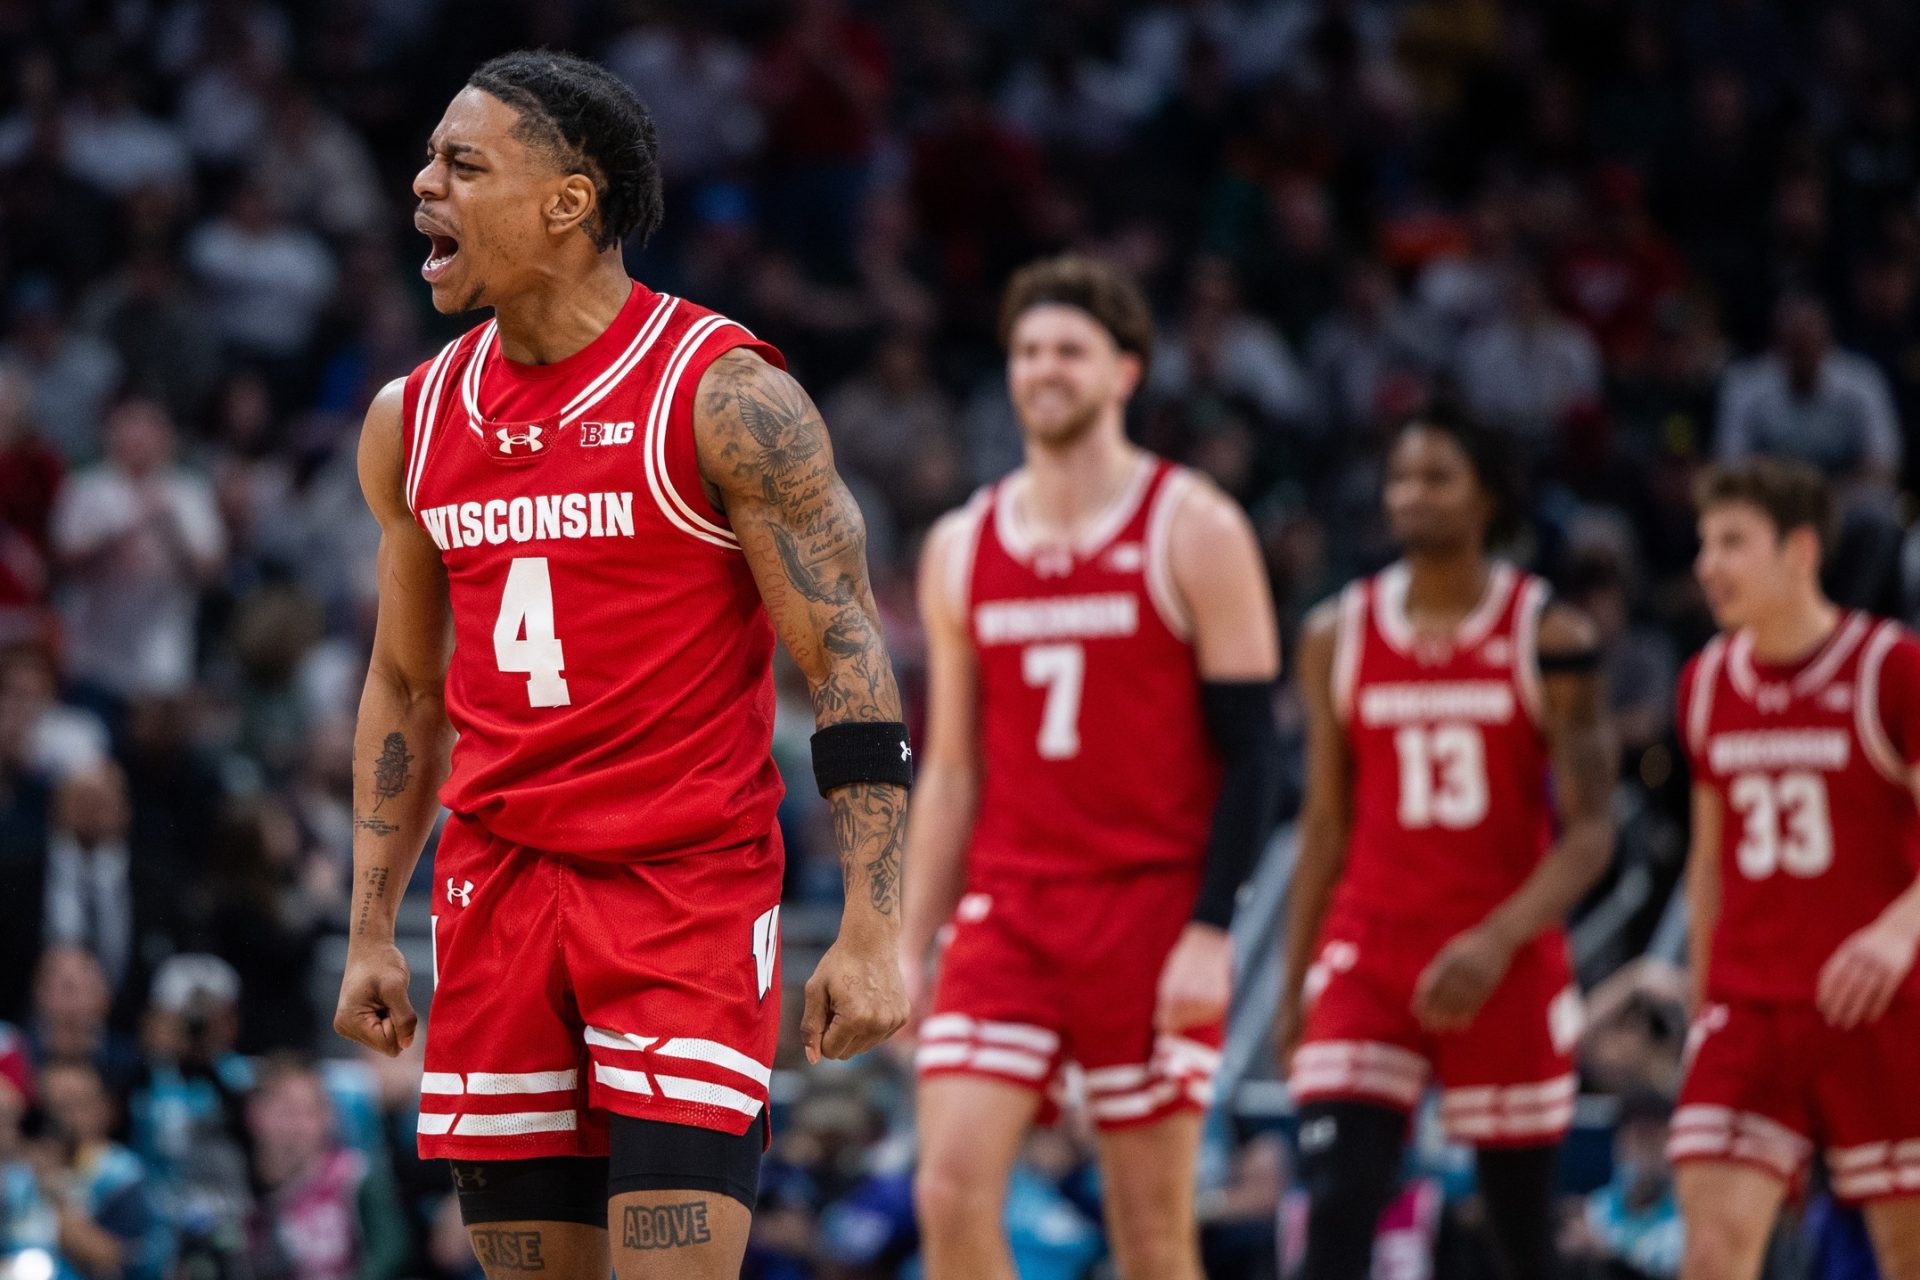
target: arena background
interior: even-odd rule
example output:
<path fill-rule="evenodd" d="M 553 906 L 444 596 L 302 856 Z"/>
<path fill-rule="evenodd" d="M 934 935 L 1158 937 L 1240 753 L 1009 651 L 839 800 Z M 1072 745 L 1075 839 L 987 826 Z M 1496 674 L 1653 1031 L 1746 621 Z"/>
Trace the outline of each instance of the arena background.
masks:
<path fill-rule="evenodd" d="M 1672 677 L 1707 626 L 1690 581 L 1689 479 L 1705 459 L 1767 449 L 1812 459 L 1843 489 L 1848 522 L 1834 587 L 1844 600 L 1904 615 L 1920 565 L 1904 532 L 1920 408 L 1915 11 L 1899 0 L 1055 0 L 677 0 L 184 0 L 0 0 L 0 1019 L 0 1249 L 12 1280 L 477 1278 L 442 1172 L 411 1155 L 418 1058 L 354 1057 L 327 1029 L 345 937 L 351 726 L 372 628 L 374 531 L 354 482 L 354 435 L 369 397 L 460 328 L 430 311 L 407 184 L 444 102 L 482 58 L 526 44 L 588 52 L 632 82 L 657 116 L 668 183 L 666 229 L 629 261 L 646 282 L 736 315 L 782 348 L 821 404 L 870 525 L 877 591 L 917 716 L 922 648 L 911 604 L 913 553 L 931 518 L 1019 458 L 990 320 L 1008 270 L 1033 255 L 1073 246 L 1123 261 L 1150 286 L 1162 342 L 1131 424 L 1140 441 L 1213 474 L 1256 518 L 1285 622 L 1388 553 L 1375 508 L 1384 424 L 1449 390 L 1507 435 L 1531 477 L 1526 557 L 1601 622 L 1622 746 L 1617 865 L 1582 911 L 1575 942 L 1590 1004 L 1580 1124 L 1565 1161 L 1566 1243 L 1592 1275 L 1667 1277 L 1678 1256 L 1670 1211 L 1625 1215 L 1605 1191 L 1615 1166 L 1651 1180 L 1684 1032 L 1677 880 L 1686 795 L 1668 730 Z M 903 1055 L 798 1072 L 789 1036 L 748 1276 L 846 1279 L 914 1274 Z M 1274 936 L 1291 846 L 1280 834 L 1238 927 L 1246 970 L 1201 1198 L 1211 1276 L 1273 1276 L 1276 1223 L 1292 1222 L 1285 1099 L 1268 1066 Z M 1034 1137 L 1015 1184 L 1009 1219 L 1025 1277 L 1099 1275 L 1098 1192 L 1072 1129 Z M 1464 1154 L 1422 1141 L 1381 1275 L 1487 1275 Z M 789 798 L 788 976 L 804 976 L 837 917 L 838 870 L 811 786 Z M 1815 1193 L 1779 1239 L 1772 1275 L 1868 1275 L 1859 1225 Z M 777 751 L 803 762 L 811 709 L 787 670 Z M 427 858 L 402 925 L 425 1000 Z M 60 1251 L 55 1199 L 112 1238 Z M 77 926 L 51 904 L 88 900 L 84 948 L 44 944 Z M 90 896 L 48 877 L 125 863 Z"/>

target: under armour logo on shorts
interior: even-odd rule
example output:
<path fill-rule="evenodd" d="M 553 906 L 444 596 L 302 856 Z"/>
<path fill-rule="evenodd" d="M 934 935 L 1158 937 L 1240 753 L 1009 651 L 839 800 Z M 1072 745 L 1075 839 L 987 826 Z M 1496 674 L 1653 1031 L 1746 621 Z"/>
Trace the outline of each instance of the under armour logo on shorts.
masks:
<path fill-rule="evenodd" d="M 1298 1144 L 1302 1153 L 1313 1153 L 1330 1148 L 1337 1138 L 1337 1120 L 1331 1116 L 1322 1116 L 1303 1125 L 1299 1132 Z"/>
<path fill-rule="evenodd" d="M 535 423 L 518 432 L 504 427 L 497 430 L 496 435 L 500 452 L 510 455 L 517 449 L 529 453 L 536 453 L 545 448 L 541 440 L 542 428 Z"/>
<path fill-rule="evenodd" d="M 474 886 L 472 880 L 466 880 L 457 888 L 453 878 L 449 877 L 446 882 L 447 897 L 449 902 L 458 902 L 463 908 L 470 905 L 470 899 Z"/>

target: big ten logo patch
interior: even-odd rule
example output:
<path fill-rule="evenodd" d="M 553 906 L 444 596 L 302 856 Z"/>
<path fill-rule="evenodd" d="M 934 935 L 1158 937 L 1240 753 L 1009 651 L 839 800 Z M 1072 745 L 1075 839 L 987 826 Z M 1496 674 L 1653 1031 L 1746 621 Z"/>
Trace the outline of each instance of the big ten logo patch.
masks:
<path fill-rule="evenodd" d="M 631 421 L 617 422 L 581 422 L 580 427 L 580 447 L 605 447 L 629 444 L 634 436 L 635 423 Z"/>

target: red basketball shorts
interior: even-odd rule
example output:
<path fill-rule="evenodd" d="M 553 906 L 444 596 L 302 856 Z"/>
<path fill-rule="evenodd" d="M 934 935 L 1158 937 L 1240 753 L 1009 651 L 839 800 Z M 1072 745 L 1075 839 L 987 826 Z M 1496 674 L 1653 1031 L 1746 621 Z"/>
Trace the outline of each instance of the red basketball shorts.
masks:
<path fill-rule="evenodd" d="M 1412 1006 L 1418 979 L 1450 936 L 1401 924 L 1366 922 L 1336 915 L 1326 926 L 1319 955 L 1306 978 L 1307 1014 L 1301 1044 L 1294 1057 L 1289 1085 L 1294 1102 L 1361 1100 L 1411 1112 L 1432 1076 L 1441 1084 L 1441 1120 L 1450 1139 L 1480 1147 L 1545 1145 L 1559 1141 L 1571 1126 L 1577 1085 L 1571 1056 L 1582 1025 L 1581 1001 L 1572 983 L 1564 935 L 1553 929 L 1522 948 L 1474 1021 L 1463 1030 L 1433 1035 L 1418 1025 Z"/>
<path fill-rule="evenodd" d="M 779 1020 L 778 908 L 784 855 L 777 830 L 756 845 L 671 859 L 628 863 L 570 858 L 499 840 L 474 822 L 449 819 L 435 858 L 434 927 L 435 989 L 426 1039 L 418 1149 L 425 1158 L 491 1159 L 606 1154 L 608 1112 L 741 1134 L 764 1117 Z"/>
<path fill-rule="evenodd" d="M 1697 1015 L 1689 1036 L 1687 1073 L 1671 1129 L 1668 1152 L 1672 1161 L 1728 1161 L 1759 1167 L 1794 1185 L 1801 1178 L 1818 1139 L 1825 1147 L 1832 1191 L 1841 1200 L 1860 1202 L 1920 1193 L 1920 1091 L 1913 1086 L 1920 1061 L 1920 999 L 1901 997 L 1877 1021 L 1845 1031 L 1830 1027 L 1811 1002 L 1722 1001 L 1708 1003 Z"/>
<path fill-rule="evenodd" d="M 1062 1103 L 1081 1100 L 1096 1127 L 1110 1130 L 1152 1123 L 1183 1109 L 1207 1108 L 1224 1027 L 1217 1022 L 1172 1035 L 1155 1033 L 1154 1016 L 1161 969 L 1190 916 L 1199 889 L 1198 868 L 1178 867 L 1092 877 L 1002 878 L 971 887 L 956 909 L 949 944 L 942 955 L 932 1014 L 921 1025 L 915 1066 L 922 1079 L 959 1073 L 1007 1081 L 1042 1094 L 1041 1121 L 1054 1119 Z"/>

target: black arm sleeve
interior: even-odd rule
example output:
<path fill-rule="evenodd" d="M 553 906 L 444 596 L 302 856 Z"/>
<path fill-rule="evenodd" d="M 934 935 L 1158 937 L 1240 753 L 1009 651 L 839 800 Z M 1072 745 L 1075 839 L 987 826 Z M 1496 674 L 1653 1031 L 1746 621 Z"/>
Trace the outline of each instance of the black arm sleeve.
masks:
<path fill-rule="evenodd" d="M 1193 921 L 1227 928 L 1233 916 L 1237 894 L 1272 831 L 1278 806 L 1282 775 L 1281 750 L 1272 708 L 1273 681 L 1230 682 L 1205 680 L 1202 687 L 1203 709 L 1207 728 L 1226 765 L 1223 785 L 1214 813 L 1201 891 L 1192 916 Z"/>

